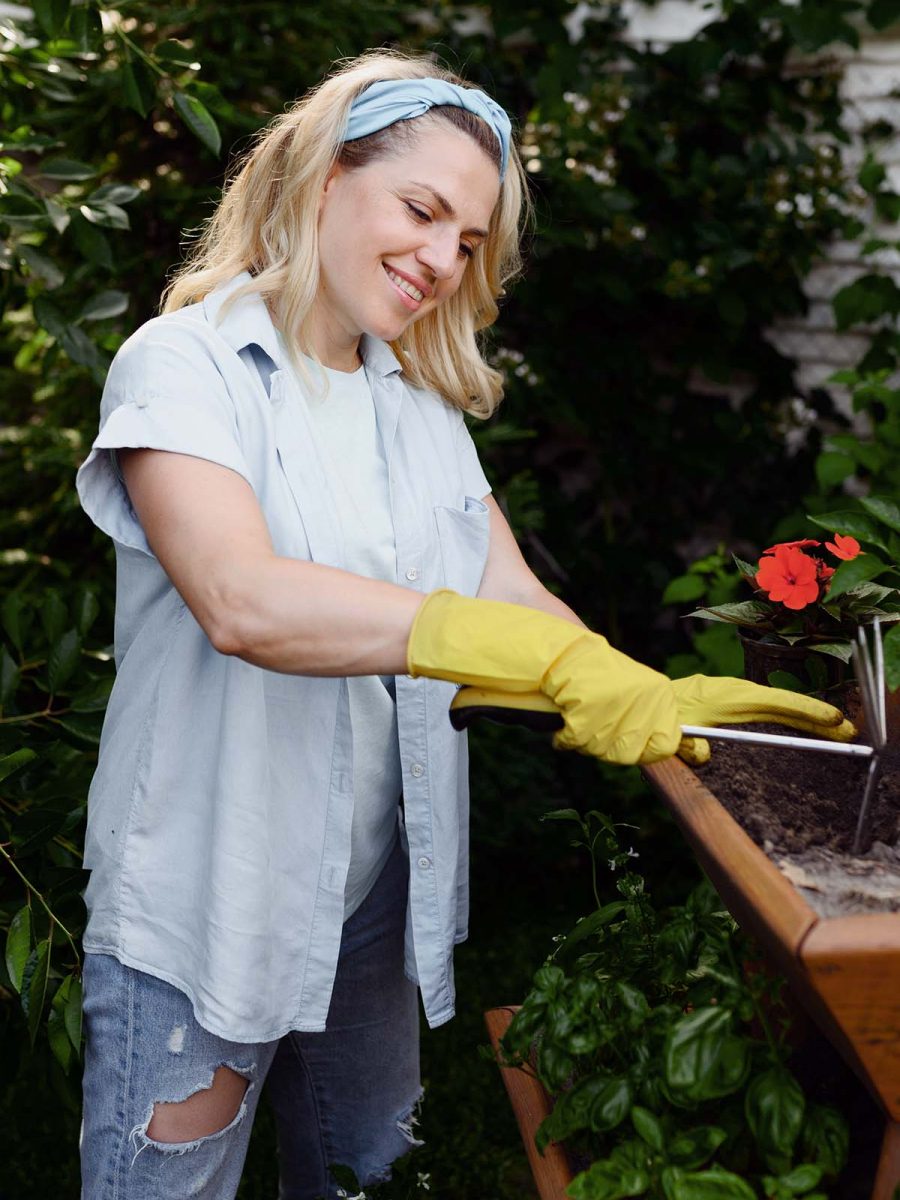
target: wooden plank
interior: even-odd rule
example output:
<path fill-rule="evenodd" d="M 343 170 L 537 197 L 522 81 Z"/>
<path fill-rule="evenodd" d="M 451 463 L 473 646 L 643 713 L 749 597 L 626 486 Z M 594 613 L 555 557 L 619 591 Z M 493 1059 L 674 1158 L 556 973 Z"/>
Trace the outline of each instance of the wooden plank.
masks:
<path fill-rule="evenodd" d="M 812 929 L 802 944 L 800 955 L 811 983 L 850 1042 L 883 1106 L 894 1121 L 900 1120 L 900 913 L 873 913 L 823 920 Z"/>
<path fill-rule="evenodd" d="M 541 1200 L 567 1200 L 565 1189 L 574 1177 L 565 1152 L 559 1143 L 550 1143 L 541 1156 L 533 1140 L 538 1127 L 551 1110 L 550 1100 L 543 1086 L 536 1078 L 517 1068 L 501 1067 L 501 1074 L 517 1120 L 532 1172 Z M 483 1015 L 495 1053 L 499 1050 L 499 1043 L 517 1010 L 517 1005 L 489 1010 Z"/>
<path fill-rule="evenodd" d="M 711 880 L 736 918 L 769 952 L 783 970 L 796 969 L 796 956 L 805 937 L 818 920 L 817 915 L 795 888 L 743 830 L 690 768 L 677 757 L 641 768 L 645 776 L 672 812 Z"/>
<path fill-rule="evenodd" d="M 888 1121 L 885 1131 L 872 1200 L 895 1200 L 900 1189 L 900 1124 Z"/>

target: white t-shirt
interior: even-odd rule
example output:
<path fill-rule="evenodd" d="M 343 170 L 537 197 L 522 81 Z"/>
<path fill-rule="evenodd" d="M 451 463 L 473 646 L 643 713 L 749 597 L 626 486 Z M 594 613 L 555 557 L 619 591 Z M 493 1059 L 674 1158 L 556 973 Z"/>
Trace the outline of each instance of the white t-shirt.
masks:
<path fill-rule="evenodd" d="M 387 466 L 377 423 L 373 398 L 363 366 L 351 373 L 326 368 L 303 356 L 313 385 L 298 376 L 326 466 L 343 538 L 346 568 L 356 574 L 396 583 L 396 555 Z M 393 676 L 356 676 L 348 679 L 353 746 L 354 803 L 349 870 L 345 890 L 345 921 L 357 909 L 373 886 L 393 846 L 402 784 Z"/>

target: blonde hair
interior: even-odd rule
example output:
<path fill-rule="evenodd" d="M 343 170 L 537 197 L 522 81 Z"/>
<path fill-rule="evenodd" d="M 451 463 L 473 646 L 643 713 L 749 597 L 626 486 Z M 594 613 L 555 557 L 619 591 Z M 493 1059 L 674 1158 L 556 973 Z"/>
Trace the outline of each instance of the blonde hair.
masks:
<path fill-rule="evenodd" d="M 228 297 L 223 312 L 243 296 L 259 292 L 269 305 L 282 331 L 296 331 L 299 347 L 310 353 L 309 321 L 319 284 L 317 213 L 321 192 L 336 161 L 353 169 L 389 152 L 395 138 L 413 137 L 423 122 L 443 119 L 466 131 L 499 164 L 497 138 L 483 121 L 462 109 L 443 105 L 414 120 L 400 122 L 357 142 L 340 141 L 354 97 L 378 80 L 432 77 L 470 86 L 426 57 L 379 49 L 347 61 L 262 130 L 231 178 L 215 211 L 162 295 L 161 312 L 170 312 L 197 300 L 246 269 L 255 277 Z M 502 396 L 502 377 L 482 357 L 477 334 L 495 321 L 504 285 L 521 270 L 520 241 L 522 226 L 530 211 L 524 172 L 515 147 L 511 146 L 508 167 L 485 239 L 468 263 L 458 292 L 407 329 L 399 343 L 391 343 L 410 383 L 437 391 L 448 403 L 481 418 L 494 412 Z M 288 339 L 293 361 L 297 361 L 293 339 Z"/>

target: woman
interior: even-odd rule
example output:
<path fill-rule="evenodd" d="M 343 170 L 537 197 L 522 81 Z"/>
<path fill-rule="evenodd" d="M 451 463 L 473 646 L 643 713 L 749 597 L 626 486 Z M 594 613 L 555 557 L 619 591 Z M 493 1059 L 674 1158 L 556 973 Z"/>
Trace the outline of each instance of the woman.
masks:
<path fill-rule="evenodd" d="M 419 1094 L 417 988 L 432 1028 L 454 1015 L 452 946 L 467 935 L 467 795 L 465 739 L 447 721 L 458 682 L 516 707 L 551 707 L 565 718 L 555 743 L 618 762 L 651 761 L 678 749 L 681 724 L 767 716 L 846 738 L 849 731 L 831 706 L 733 681 L 671 681 L 616 652 L 543 587 L 524 562 L 481 469 L 462 414 L 489 415 L 500 398 L 500 378 L 479 356 L 475 332 L 493 320 L 504 283 L 516 271 L 524 179 L 505 114 L 492 100 L 423 58 L 378 52 L 348 63 L 265 130 L 233 180 L 195 252 L 168 289 L 163 314 L 141 327 L 116 354 L 103 395 L 100 433 L 77 481 L 84 509 L 115 540 L 117 563 L 116 657 L 118 672 L 89 801 L 85 1008 L 87 1043 L 82 1159 L 85 1200 L 234 1196 L 263 1080 L 278 1119 L 281 1197 L 336 1196 L 329 1165 L 347 1164 L 364 1183 L 389 1177 L 391 1162 L 416 1142 L 412 1131 Z"/>

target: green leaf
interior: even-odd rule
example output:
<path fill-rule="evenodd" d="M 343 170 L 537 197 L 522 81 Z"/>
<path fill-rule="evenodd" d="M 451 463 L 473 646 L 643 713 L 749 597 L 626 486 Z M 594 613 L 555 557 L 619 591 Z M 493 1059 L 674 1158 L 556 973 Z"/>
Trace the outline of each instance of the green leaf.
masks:
<path fill-rule="evenodd" d="M 845 1118 L 835 1109 L 826 1105 L 808 1104 L 801 1136 L 801 1152 L 804 1159 L 811 1160 L 822 1167 L 824 1174 L 834 1178 L 840 1175 L 847 1161 L 849 1150 L 849 1127 Z"/>
<path fill-rule="evenodd" d="M 855 471 L 855 463 L 853 459 L 841 453 L 826 451 L 818 456 L 815 463 L 815 471 L 818 482 L 824 488 L 835 487 Z"/>
<path fill-rule="evenodd" d="M 900 625 L 894 625 L 885 636 L 883 641 L 886 683 L 889 690 L 893 692 L 900 688 Z"/>
<path fill-rule="evenodd" d="M 65 1011 L 73 978 L 70 974 L 57 989 L 52 1001 L 47 1026 L 47 1033 L 51 1051 L 65 1073 L 69 1071 L 73 1058 L 73 1046 L 65 1026 Z"/>
<path fill-rule="evenodd" d="M 71 220 L 70 211 L 51 198 L 47 197 L 44 201 L 44 205 L 45 211 L 53 227 L 57 233 L 62 234 L 68 227 Z"/>
<path fill-rule="evenodd" d="M 839 290 L 831 300 L 838 330 L 843 330 L 858 324 L 875 322 L 885 316 L 893 316 L 900 313 L 900 290 L 892 278 L 882 275 L 868 274 Z"/>
<path fill-rule="evenodd" d="M 127 293 L 116 290 L 107 290 L 97 294 L 87 301 L 79 314 L 79 319 L 89 321 L 104 319 L 120 315 L 127 310 L 129 299 Z"/>
<path fill-rule="evenodd" d="M 55 338 L 61 337 L 67 328 L 67 319 L 59 306 L 42 295 L 37 297 L 33 303 L 33 311 L 36 321 Z"/>
<path fill-rule="evenodd" d="M 70 703 L 71 710 L 76 713 L 89 713 L 105 711 L 114 682 L 113 677 L 106 677 L 92 681 L 78 690 L 72 697 Z"/>
<path fill-rule="evenodd" d="M 781 1175 L 778 1180 L 779 1184 L 795 1194 L 807 1191 L 819 1183 L 823 1174 L 822 1166 L 811 1164 L 801 1164 L 785 1174 Z"/>
<path fill-rule="evenodd" d="M 186 69 L 193 67 L 197 62 L 197 56 L 194 50 L 175 39 L 168 39 L 158 44 L 152 52 L 152 56 L 162 64 Z"/>
<path fill-rule="evenodd" d="M 851 591 L 861 583 L 870 580 L 890 568 L 885 563 L 871 553 L 866 553 L 848 561 L 842 562 L 831 578 L 828 596 L 830 604 L 839 597 Z"/>
<path fill-rule="evenodd" d="M 624 912 L 627 904 L 623 901 L 613 901 L 596 910 L 580 921 L 566 937 L 562 950 L 567 951 L 587 937 L 595 933 L 601 928 L 609 924 Z"/>
<path fill-rule="evenodd" d="M 625 1200 L 625 1198 L 643 1195 L 651 1185 L 651 1178 L 646 1165 L 646 1148 L 637 1138 L 616 1146 L 609 1158 L 593 1163 L 589 1169 L 576 1177 L 566 1190 L 566 1195 L 575 1200 Z"/>
<path fill-rule="evenodd" d="M 807 518 L 817 525 L 829 531 L 851 536 L 862 542 L 869 543 L 887 551 L 887 546 L 877 523 L 865 513 L 847 510 L 814 515 L 809 513 Z"/>
<path fill-rule="evenodd" d="M 99 614 L 99 603 L 96 592 L 91 587 L 82 587 L 77 591 L 73 607 L 76 627 L 82 636 L 86 635 Z"/>
<path fill-rule="evenodd" d="M 668 1167 L 663 1171 L 661 1180 L 667 1200 L 757 1200 L 757 1195 L 754 1189 L 740 1177 L 721 1167 L 715 1167 L 699 1172 L 684 1173 L 677 1168 Z"/>
<path fill-rule="evenodd" d="M 124 230 L 129 230 L 130 222 L 128 215 L 123 208 L 109 201 L 100 203 L 80 205 L 78 211 L 88 222 L 94 225 Z"/>
<path fill-rule="evenodd" d="M 544 821 L 548 820 L 553 821 L 573 821 L 581 825 L 582 821 L 581 816 L 577 810 L 573 808 L 566 808 L 564 809 L 552 810 L 542 814 L 540 820 Z"/>
<path fill-rule="evenodd" d="M 36 752 L 29 748 L 23 747 L 1 758 L 0 759 L 0 781 L 5 779 L 37 757 Z"/>
<path fill-rule="evenodd" d="M 99 746 L 102 721 L 100 716 L 95 713 L 72 713 L 51 718 L 55 724 L 66 730 L 80 741 L 93 746 Z"/>
<path fill-rule="evenodd" d="M 121 70 L 122 87 L 126 104 L 143 118 L 147 117 L 156 100 L 156 77 L 141 59 L 133 57 L 131 61 L 123 64 Z"/>
<path fill-rule="evenodd" d="M 22 1007 L 26 1017 L 30 1042 L 33 1048 L 37 1037 L 45 1002 L 49 980 L 50 966 L 50 944 L 48 939 L 43 939 L 30 954 L 23 973 L 21 992 Z"/>
<path fill-rule="evenodd" d="M 95 343 L 80 329 L 73 325 L 69 325 L 63 332 L 59 339 L 60 345 L 72 361 L 99 371 L 103 361 L 100 353 Z"/>
<path fill-rule="evenodd" d="M 641 1106 L 634 1106 L 631 1111 L 631 1119 L 637 1133 L 653 1150 L 661 1153 L 665 1147 L 665 1137 L 661 1123 L 657 1117 L 649 1110 Z"/>
<path fill-rule="evenodd" d="M 91 178 L 97 174 L 97 168 L 89 164 L 80 161 L 60 157 L 46 160 L 41 164 L 40 173 L 47 178 L 68 182 L 81 181 Z"/>
<path fill-rule="evenodd" d="M 87 261 L 107 270 L 112 270 L 114 266 L 114 260 L 111 246 L 108 239 L 101 229 L 92 224 L 80 213 L 76 213 L 72 223 L 72 236 L 79 252 Z"/>
<path fill-rule="evenodd" d="M 141 189 L 136 186 L 118 183 L 107 183 L 92 192 L 87 198 L 87 202 L 92 205 L 101 205 L 109 203 L 119 206 L 128 204 L 142 194 Z"/>
<path fill-rule="evenodd" d="M 51 694 L 56 694 L 66 683 L 79 663 L 81 652 L 81 639 L 76 629 L 70 629 L 53 645 L 48 658 L 48 684 Z"/>
<path fill-rule="evenodd" d="M 71 982 L 66 1003 L 64 1017 L 65 1027 L 71 1043 L 75 1051 L 80 1055 L 81 1049 L 83 1018 L 83 986 L 80 976 L 70 976 Z"/>
<path fill-rule="evenodd" d="M 69 14 L 70 0 L 33 0 L 32 6 L 36 17 L 48 37 L 55 38 L 62 32 Z"/>
<path fill-rule="evenodd" d="M 9 591 L 3 601 L 0 616 L 4 628 L 17 650 L 21 652 L 23 648 L 23 635 L 25 623 L 22 618 L 25 607 L 25 601 L 21 592 L 15 591 Z"/>
<path fill-rule="evenodd" d="M 20 671 L 18 666 L 10 656 L 5 646 L 0 649 L 0 709 L 6 704 L 17 688 L 20 676 Z"/>
<path fill-rule="evenodd" d="M 775 670 L 767 674 L 767 683 L 772 687 L 799 693 L 803 693 L 807 690 L 807 686 L 796 676 L 789 672 L 781 670 Z"/>
<path fill-rule="evenodd" d="M 221 148 L 221 136 L 215 121 L 207 109 L 200 100 L 183 92 L 176 92 L 174 96 L 174 105 L 185 124 L 199 141 L 215 155 L 219 155 Z"/>
<path fill-rule="evenodd" d="M 40 612 L 41 621 L 47 640 L 52 643 L 60 638 L 66 626 L 68 619 L 68 613 L 67 608 L 58 591 L 49 588 L 44 594 Z"/>
<path fill-rule="evenodd" d="M 845 663 L 849 663 L 852 656 L 852 642 L 819 643 L 812 643 L 808 646 L 811 652 L 817 654 L 823 654 L 837 658 Z"/>
<path fill-rule="evenodd" d="M 700 1007 L 676 1021 L 669 1031 L 665 1043 L 664 1060 L 665 1080 L 675 1100 L 689 1103 L 721 1097 L 737 1090 L 744 1083 L 750 1068 L 748 1042 L 731 1032 L 732 1015 L 726 1007 Z"/>
<path fill-rule="evenodd" d="M 694 574 L 688 574 L 676 578 L 670 581 L 663 594 L 662 603 L 666 604 L 686 602 L 699 599 L 704 593 L 707 585 L 705 581 L 701 576 Z"/>
<path fill-rule="evenodd" d="M 18 910 L 13 918 L 7 934 L 5 956 L 6 968 L 12 985 L 17 992 L 21 992 L 25 967 L 31 951 L 32 943 L 31 910 L 27 906 Z"/>
<path fill-rule="evenodd" d="M 753 626 L 763 623 L 771 617 L 771 607 L 764 602 L 753 600 L 700 608 L 688 616 L 732 624 Z"/>
<path fill-rule="evenodd" d="M 773 1163 L 781 1159 L 789 1159 L 802 1127 L 805 1107 L 805 1096 L 793 1073 L 781 1066 L 775 1066 L 763 1072 L 752 1079 L 746 1091 L 744 1109 L 749 1126 L 766 1160 Z"/>
<path fill-rule="evenodd" d="M 102 23 L 99 12 L 92 4 L 84 4 L 70 11 L 69 20 L 69 33 L 79 52 L 83 54 L 90 54 L 100 49 L 103 37 Z"/>
<path fill-rule="evenodd" d="M 668 1156 L 671 1162 L 687 1170 L 698 1169 L 729 1136 L 725 1130 L 716 1126 L 702 1126 L 676 1133 L 670 1142 L 668 1148 Z"/>
<path fill-rule="evenodd" d="M 886 524 L 896 532 L 900 532 L 900 506 L 890 498 L 874 496 L 861 498 L 861 503 L 866 510 L 878 520 Z"/>
<path fill-rule="evenodd" d="M 33 276 L 42 280 L 48 289 L 51 290 L 61 285 L 65 279 L 65 274 L 52 260 L 31 246 L 21 244 L 18 248 L 19 254 Z"/>

